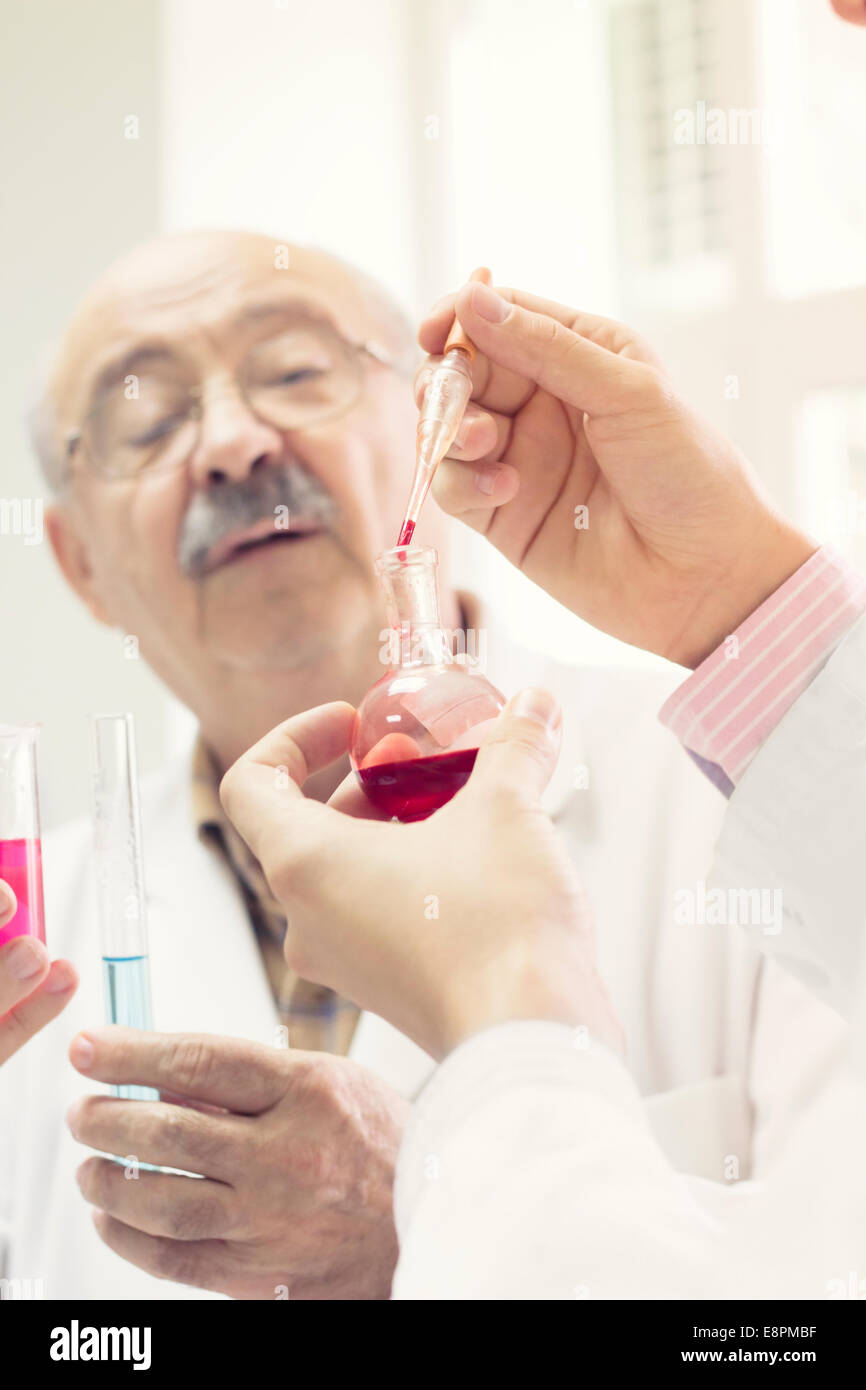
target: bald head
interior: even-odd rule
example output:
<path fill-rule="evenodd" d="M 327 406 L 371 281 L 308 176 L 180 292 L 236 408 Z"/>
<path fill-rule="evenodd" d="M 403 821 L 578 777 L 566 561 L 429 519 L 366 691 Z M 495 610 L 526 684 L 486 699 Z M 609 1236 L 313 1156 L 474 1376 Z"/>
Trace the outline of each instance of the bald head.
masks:
<path fill-rule="evenodd" d="M 350 341 L 374 341 L 396 363 L 409 369 L 415 352 L 412 330 L 404 313 L 387 291 L 369 276 L 335 256 L 313 248 L 300 247 L 254 232 L 222 230 L 174 233 L 139 244 L 110 265 L 83 297 L 62 337 L 30 420 L 31 436 L 46 479 L 53 490 L 59 489 L 66 478 L 65 438 L 79 426 L 100 368 L 132 341 L 171 339 L 191 328 L 206 332 L 243 307 L 290 299 L 311 300 Z"/>

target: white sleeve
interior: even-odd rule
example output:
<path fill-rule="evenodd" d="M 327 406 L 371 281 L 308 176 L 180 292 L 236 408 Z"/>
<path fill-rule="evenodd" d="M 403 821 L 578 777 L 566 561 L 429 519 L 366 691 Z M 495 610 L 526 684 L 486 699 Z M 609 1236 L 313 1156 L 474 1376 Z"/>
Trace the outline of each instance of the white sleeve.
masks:
<path fill-rule="evenodd" d="M 639 1096 L 622 1063 L 563 1025 L 523 1022 L 493 1028 L 463 1043 L 439 1068 L 418 1103 L 401 1148 L 395 1190 L 395 1215 L 401 1251 L 392 1296 L 401 1300 L 730 1299 L 863 1297 L 866 1279 L 851 1293 L 851 1271 L 862 1270 L 866 1248 L 866 1037 L 861 1035 L 849 1056 L 828 1066 L 762 1182 L 716 1183 L 677 1174 L 649 1133 Z"/>
<path fill-rule="evenodd" d="M 798 699 L 754 759 L 732 797 L 724 821 L 713 868 L 711 888 L 731 896 L 758 893 L 779 903 L 780 913 L 760 914 L 762 925 L 749 927 L 757 947 L 773 956 L 827 1002 L 850 1017 L 862 954 L 861 939 L 866 929 L 866 906 L 861 884 L 866 860 L 866 616 L 860 619 L 809 688 Z M 743 921 L 753 921 L 744 898 Z"/>
<path fill-rule="evenodd" d="M 620 1060 L 565 1025 L 520 1021 L 488 1030 L 462 1044 L 440 1067 L 418 1101 L 401 1150 L 395 1189 L 395 1214 L 401 1252 L 393 1293 L 395 1299 L 568 1299 L 720 1297 L 725 1290 L 724 1225 L 719 1215 L 739 1194 L 720 1185 L 677 1175 L 649 1131 L 639 1093 Z"/>

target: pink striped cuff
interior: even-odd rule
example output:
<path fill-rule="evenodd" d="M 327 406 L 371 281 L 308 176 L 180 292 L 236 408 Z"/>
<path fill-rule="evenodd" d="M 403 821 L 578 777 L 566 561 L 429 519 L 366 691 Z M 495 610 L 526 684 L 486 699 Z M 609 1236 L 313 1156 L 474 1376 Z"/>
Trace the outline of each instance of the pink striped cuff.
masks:
<path fill-rule="evenodd" d="M 671 729 L 711 779 L 729 794 L 741 779 L 749 763 L 800 694 L 809 685 L 847 631 L 866 609 L 866 578 L 829 547 L 822 547 L 747 619 L 692 674 L 666 702 L 660 713 L 661 722 Z"/>

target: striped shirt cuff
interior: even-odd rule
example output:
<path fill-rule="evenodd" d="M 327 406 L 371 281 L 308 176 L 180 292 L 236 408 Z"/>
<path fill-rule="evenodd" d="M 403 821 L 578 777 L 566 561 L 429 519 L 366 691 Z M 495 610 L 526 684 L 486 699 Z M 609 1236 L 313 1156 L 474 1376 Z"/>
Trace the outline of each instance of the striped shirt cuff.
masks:
<path fill-rule="evenodd" d="M 866 608 L 866 577 L 826 545 L 806 562 L 692 673 L 663 706 L 659 718 L 677 737 L 705 773 L 728 796 L 738 783 L 754 756 Z"/>

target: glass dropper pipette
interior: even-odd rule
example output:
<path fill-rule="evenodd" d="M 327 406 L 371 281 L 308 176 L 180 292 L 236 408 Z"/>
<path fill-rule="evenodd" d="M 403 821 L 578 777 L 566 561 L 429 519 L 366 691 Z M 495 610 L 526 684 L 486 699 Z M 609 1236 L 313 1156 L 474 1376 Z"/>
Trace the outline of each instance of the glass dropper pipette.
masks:
<path fill-rule="evenodd" d="M 421 507 L 429 491 L 436 469 L 449 450 L 457 433 L 471 395 L 472 381 L 470 366 L 475 354 L 474 347 L 456 318 L 445 344 L 442 358 L 433 370 L 421 404 L 416 437 L 416 464 L 409 499 L 397 543 L 398 548 L 411 544 Z M 482 267 L 474 272 L 469 279 L 490 285 L 491 275 L 489 269 Z"/>

